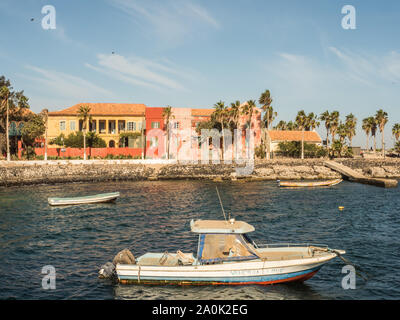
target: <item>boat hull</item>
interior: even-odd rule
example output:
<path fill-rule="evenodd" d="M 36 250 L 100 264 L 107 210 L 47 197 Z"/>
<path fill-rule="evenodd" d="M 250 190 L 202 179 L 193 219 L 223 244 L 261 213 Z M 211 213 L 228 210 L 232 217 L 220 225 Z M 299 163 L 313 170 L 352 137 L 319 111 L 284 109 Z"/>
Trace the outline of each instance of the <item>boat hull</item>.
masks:
<path fill-rule="evenodd" d="M 336 179 L 334 180 L 325 181 L 313 182 L 300 182 L 284 181 L 280 181 L 279 184 L 280 187 L 316 187 L 329 186 L 333 186 L 338 184 L 343 181 L 341 180 L 343 179 Z"/>
<path fill-rule="evenodd" d="M 262 261 L 240 262 L 227 264 L 211 265 L 188 266 L 172 267 L 152 266 L 122 265 L 118 264 L 116 268 L 118 279 L 121 284 L 161 284 L 184 285 L 249 285 L 253 284 L 266 285 L 289 282 L 302 281 L 306 281 L 316 274 L 324 264 L 337 256 L 333 254 L 324 257 L 309 259 L 302 259 L 294 260 L 289 263 L 284 261 Z"/>
<path fill-rule="evenodd" d="M 119 191 L 114 193 L 100 194 L 96 195 L 83 197 L 67 198 L 48 198 L 48 203 L 53 206 L 74 205 L 82 204 L 101 203 L 115 201 L 120 195 Z"/>

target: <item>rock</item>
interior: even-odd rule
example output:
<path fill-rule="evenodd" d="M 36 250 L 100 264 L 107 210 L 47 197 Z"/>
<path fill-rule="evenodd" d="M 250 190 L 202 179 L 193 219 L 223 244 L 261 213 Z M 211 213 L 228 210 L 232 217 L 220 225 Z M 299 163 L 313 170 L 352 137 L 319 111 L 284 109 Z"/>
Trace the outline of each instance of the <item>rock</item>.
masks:
<path fill-rule="evenodd" d="M 367 167 L 366 173 L 372 176 L 372 177 L 379 178 L 384 178 L 386 177 L 386 173 L 384 169 L 380 167 L 369 167 L 368 169 Z"/>
<path fill-rule="evenodd" d="M 382 168 L 389 174 L 387 175 L 393 176 L 397 176 L 399 175 L 399 171 L 396 167 L 392 166 L 383 166 Z"/>
<path fill-rule="evenodd" d="M 255 170 L 255 174 L 259 176 L 266 177 L 270 176 L 274 174 L 274 170 L 271 168 L 260 168 Z"/>
<path fill-rule="evenodd" d="M 312 167 L 308 166 L 294 166 L 293 169 L 294 172 L 299 173 L 303 173 L 312 174 L 314 173 L 314 169 Z"/>
<path fill-rule="evenodd" d="M 113 263 L 116 267 L 117 264 L 136 264 L 136 262 L 135 258 L 129 249 L 125 249 L 121 251 L 114 257 L 113 262 Z"/>
<path fill-rule="evenodd" d="M 113 263 L 109 262 L 108 262 L 102 266 L 101 267 L 99 271 L 99 278 L 105 279 L 106 278 L 111 278 L 115 273 L 115 266 Z"/>

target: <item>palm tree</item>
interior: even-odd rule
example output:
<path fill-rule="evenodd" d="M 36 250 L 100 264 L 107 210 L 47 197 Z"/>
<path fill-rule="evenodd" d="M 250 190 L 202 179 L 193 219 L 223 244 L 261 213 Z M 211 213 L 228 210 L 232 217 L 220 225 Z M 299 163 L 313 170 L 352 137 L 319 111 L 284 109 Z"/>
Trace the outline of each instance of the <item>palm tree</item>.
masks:
<path fill-rule="evenodd" d="M 269 128 L 269 124 L 273 121 L 269 121 L 273 118 L 273 110 L 271 104 L 273 100 L 271 97 L 270 92 L 271 91 L 267 90 L 266 91 L 262 93 L 259 99 L 259 102 L 261 106 L 261 109 L 266 113 L 264 117 L 266 126 L 265 126 L 268 131 Z"/>
<path fill-rule="evenodd" d="M 307 125 L 305 129 L 306 130 L 308 131 L 313 130 L 317 127 L 319 127 L 320 123 L 320 122 L 317 121 L 318 119 L 317 115 L 316 115 L 312 112 L 307 115 Z"/>
<path fill-rule="evenodd" d="M 252 118 L 253 114 L 257 114 L 258 112 L 256 109 L 256 104 L 255 100 L 248 100 L 242 107 L 242 114 L 244 115 L 248 115 L 249 119 L 247 123 L 248 125 L 248 129 L 251 129 L 252 123 Z M 269 154 L 267 150 L 267 159 L 269 159 Z"/>
<path fill-rule="evenodd" d="M 375 117 L 377 124 L 379 127 L 381 133 L 382 149 L 382 155 L 385 156 L 384 134 L 384 127 L 388 121 L 388 114 L 384 111 L 381 109 L 377 111 Z"/>
<path fill-rule="evenodd" d="M 219 101 L 214 105 L 215 109 L 214 114 L 215 120 L 221 124 L 222 134 L 222 158 L 224 161 L 225 141 L 225 137 L 224 132 L 226 119 L 227 119 L 229 115 L 228 110 L 224 103 L 225 102 Z"/>
<path fill-rule="evenodd" d="M 231 123 L 232 121 L 234 125 L 234 129 L 238 129 L 239 125 L 239 120 L 241 111 L 240 110 L 240 105 L 242 104 L 238 100 L 233 103 L 231 103 L 231 107 L 229 111 L 229 116 Z"/>
<path fill-rule="evenodd" d="M 362 129 L 365 131 L 367 139 L 366 142 L 366 150 L 368 150 L 369 142 L 369 135 L 371 131 L 372 123 L 371 123 L 369 118 L 364 118 L 362 121 Z"/>
<path fill-rule="evenodd" d="M 352 139 L 355 135 L 355 127 L 356 129 L 357 120 L 353 114 L 351 112 L 350 114 L 346 116 L 346 120 L 345 124 L 347 131 L 347 136 L 349 139 L 350 143 L 350 147 L 352 147 Z"/>
<path fill-rule="evenodd" d="M 7 147 L 6 145 L 7 151 L 7 161 L 9 161 L 11 160 L 10 156 L 9 141 L 9 97 L 10 93 L 8 88 L 6 86 L 2 86 L 0 90 L 0 96 L 2 99 L 3 108 L 5 105 L 6 107 L 6 141 Z"/>
<path fill-rule="evenodd" d="M 262 93 L 259 99 L 259 102 L 261 106 L 261 108 L 265 113 L 263 121 L 266 130 L 269 130 L 269 126 L 277 115 L 277 113 L 273 111 L 271 104 L 273 100 L 271 97 L 270 92 L 271 91 L 267 90 L 266 91 Z M 270 153 L 267 147 L 266 138 L 266 134 L 265 131 L 262 137 L 263 142 L 261 142 L 265 145 L 266 155 L 266 159 L 270 159 L 269 158 Z M 268 146 L 269 148 L 269 143 Z"/>
<path fill-rule="evenodd" d="M 163 109 L 162 116 L 165 122 L 166 122 L 167 134 L 167 159 L 171 158 L 170 157 L 170 151 L 169 153 L 170 147 L 170 119 L 174 118 L 173 114 L 172 113 L 172 107 L 168 105 L 168 106 Z"/>
<path fill-rule="evenodd" d="M 396 142 L 399 141 L 400 137 L 400 123 L 397 123 L 393 125 L 392 130 L 392 134 L 395 136 Z"/>
<path fill-rule="evenodd" d="M 300 110 L 302 111 L 299 111 L 296 117 L 296 123 L 298 127 L 302 132 L 301 149 L 301 159 L 304 159 L 304 131 L 307 126 L 309 126 L 309 117 L 305 114 L 304 110 Z"/>
<path fill-rule="evenodd" d="M 327 110 L 321 114 L 319 118 L 320 120 L 325 122 L 325 127 L 327 132 L 326 139 L 326 148 L 328 148 L 329 142 L 328 144 L 329 139 L 330 121 L 331 117 L 329 111 Z"/>
<path fill-rule="evenodd" d="M 45 126 L 45 151 L 44 160 L 47 161 L 47 145 L 48 143 L 47 138 L 48 128 L 48 109 L 43 109 L 41 112 Z"/>
<path fill-rule="evenodd" d="M 376 151 L 376 137 L 377 125 L 376 118 L 372 116 L 367 118 L 371 129 L 371 134 L 374 138 L 374 154 Z"/>
<path fill-rule="evenodd" d="M 339 112 L 337 111 L 333 111 L 330 115 L 330 131 L 332 139 L 331 144 L 334 142 L 336 133 L 339 125 Z"/>
<path fill-rule="evenodd" d="M 247 115 L 249 118 L 248 122 L 247 123 L 249 129 L 251 129 L 252 119 L 253 113 L 257 113 L 256 108 L 256 104 L 255 100 L 250 100 L 246 102 L 246 103 L 242 108 L 242 113 L 243 115 Z"/>
<path fill-rule="evenodd" d="M 286 130 L 292 131 L 293 130 L 297 130 L 298 128 L 297 124 L 295 123 L 297 122 L 289 121 L 288 123 L 287 121 Z"/>
<path fill-rule="evenodd" d="M 279 130 L 288 130 L 288 124 L 283 120 L 281 120 L 275 127 L 274 129 Z"/>
<path fill-rule="evenodd" d="M 84 142 L 84 160 L 87 160 L 86 149 L 86 137 L 87 125 L 87 121 L 91 119 L 90 112 L 91 108 L 88 106 L 83 106 L 83 105 L 79 107 L 77 114 L 78 114 L 78 118 L 83 121 L 82 125 Z"/>

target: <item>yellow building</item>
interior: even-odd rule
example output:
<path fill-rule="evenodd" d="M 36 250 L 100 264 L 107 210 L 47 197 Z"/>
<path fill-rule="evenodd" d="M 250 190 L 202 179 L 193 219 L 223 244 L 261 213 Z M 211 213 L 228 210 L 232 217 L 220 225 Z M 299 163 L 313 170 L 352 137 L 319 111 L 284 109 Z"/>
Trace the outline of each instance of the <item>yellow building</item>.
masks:
<path fill-rule="evenodd" d="M 67 137 L 71 133 L 78 131 L 82 131 L 83 125 L 83 121 L 79 119 L 78 111 L 81 106 L 90 106 L 90 119 L 87 123 L 87 131 L 96 132 L 102 139 L 106 141 L 107 147 L 111 147 L 128 146 L 134 148 L 141 148 L 142 145 L 140 137 L 122 141 L 120 146 L 120 133 L 132 133 L 136 132 L 139 135 L 142 131 L 145 121 L 145 112 L 146 106 L 143 104 L 128 104 L 106 103 L 79 103 L 69 108 L 59 111 L 53 112 L 49 112 L 48 117 L 48 137 L 49 141 L 62 134 Z"/>

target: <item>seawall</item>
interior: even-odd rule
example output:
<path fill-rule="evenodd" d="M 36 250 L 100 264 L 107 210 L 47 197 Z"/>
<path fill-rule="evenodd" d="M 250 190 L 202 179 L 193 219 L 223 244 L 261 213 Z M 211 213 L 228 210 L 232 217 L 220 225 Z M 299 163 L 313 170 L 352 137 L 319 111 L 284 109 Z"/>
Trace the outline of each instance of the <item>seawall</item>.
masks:
<path fill-rule="evenodd" d="M 166 161 L 159 163 L 153 161 L 127 160 L 92 160 L 84 162 L 80 160 L 34 161 L 17 161 L 8 163 L 0 160 L 0 186 L 27 185 L 31 184 L 103 181 L 116 181 L 120 180 L 131 181 L 143 180 L 194 179 L 235 180 L 299 180 L 332 179 L 342 177 L 340 174 L 324 166 L 325 159 L 278 159 L 280 160 L 256 161 L 252 174 L 244 176 L 238 176 L 236 172 L 238 165 L 234 164 L 183 164 Z M 400 159 L 387 159 L 383 160 L 371 159 L 339 159 L 338 161 L 351 168 L 364 174 L 368 177 L 400 179 Z"/>

